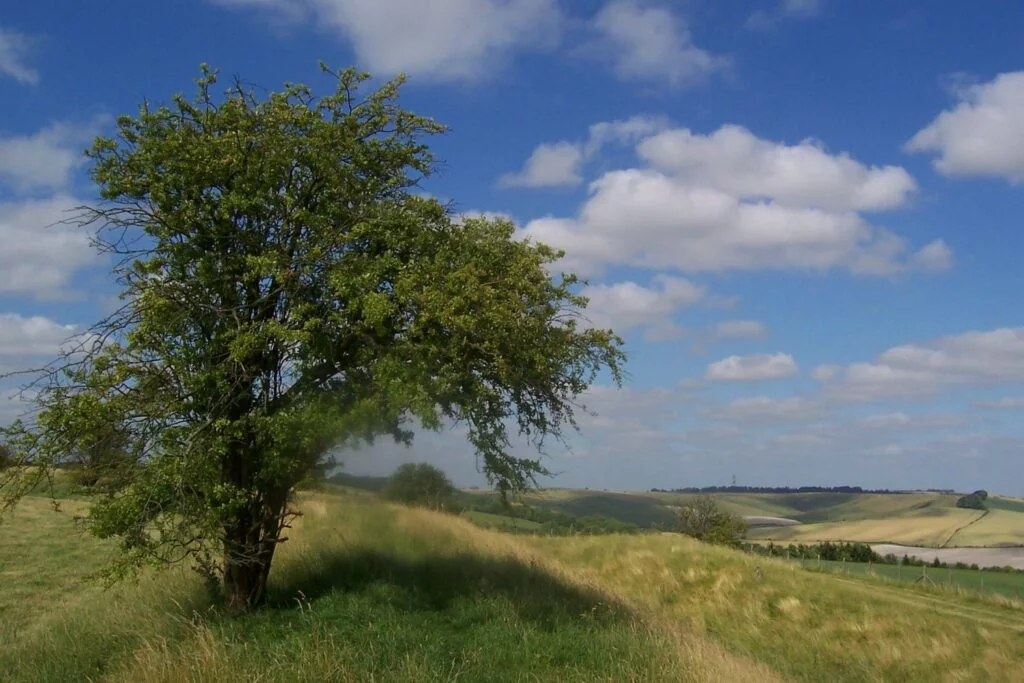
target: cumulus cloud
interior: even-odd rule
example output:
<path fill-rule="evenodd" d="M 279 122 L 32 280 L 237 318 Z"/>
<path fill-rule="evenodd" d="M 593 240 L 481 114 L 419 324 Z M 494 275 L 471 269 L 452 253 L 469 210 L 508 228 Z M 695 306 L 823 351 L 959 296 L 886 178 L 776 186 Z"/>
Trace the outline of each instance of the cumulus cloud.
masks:
<path fill-rule="evenodd" d="M 1001 73 L 991 81 L 958 89 L 958 105 L 943 112 L 927 126 L 915 134 L 905 146 L 909 152 L 930 152 L 936 155 L 933 165 L 941 173 L 948 176 L 978 176 L 1001 177 L 1012 183 L 1024 183 L 1024 71 Z"/>
<path fill-rule="evenodd" d="M 583 158 L 583 150 L 577 145 L 566 141 L 553 144 L 542 144 L 537 147 L 525 163 L 521 171 L 504 175 L 499 180 L 499 187 L 541 187 L 574 186 L 583 182 L 579 171 Z"/>
<path fill-rule="evenodd" d="M 1024 328 L 1002 328 L 988 331 L 974 331 L 938 339 L 927 343 L 896 346 L 885 351 L 872 362 L 855 363 L 844 367 L 820 366 L 811 375 L 822 384 L 825 393 L 842 400 L 867 401 L 896 397 L 918 397 L 933 396 L 945 387 L 1018 383 L 1024 381 Z"/>
<path fill-rule="evenodd" d="M 28 66 L 25 60 L 32 46 L 32 39 L 25 35 L 13 30 L 0 27 L 0 74 L 9 76 L 22 83 L 30 85 L 38 84 L 39 78 L 38 71 Z"/>
<path fill-rule="evenodd" d="M 68 212 L 81 203 L 66 194 L 58 194 L 48 199 L 7 202 L 0 202 L 0 269 L 0 295 L 20 294 L 41 298 L 61 297 L 67 295 L 70 282 L 78 270 L 96 263 L 98 258 L 90 246 L 88 235 L 81 230 L 61 223 L 69 217 Z"/>
<path fill-rule="evenodd" d="M 753 381 L 779 379 L 795 376 L 800 370 L 791 355 L 782 353 L 743 356 L 733 355 L 708 365 L 705 374 L 705 378 L 711 380 L 738 381 Z"/>
<path fill-rule="evenodd" d="M 536 147 L 519 172 L 504 174 L 498 181 L 499 187 L 542 187 L 575 186 L 582 183 L 581 168 L 584 163 L 599 153 L 606 145 L 614 143 L 623 144 L 632 142 L 666 127 L 667 123 L 663 119 L 647 116 L 637 116 L 629 119 L 597 123 L 590 126 L 588 140 L 581 142 L 561 141 L 553 143 L 543 143 Z"/>
<path fill-rule="evenodd" d="M 836 211 L 878 211 L 901 207 L 918 186 L 907 171 L 897 166 L 865 166 L 845 153 L 829 154 L 822 143 L 809 139 L 792 146 L 761 139 L 742 126 L 724 125 L 709 135 L 701 135 L 684 128 L 666 131 L 644 139 L 638 146 L 638 154 L 656 169 L 670 174 L 679 181 L 701 185 L 742 199 L 771 200 L 781 206 Z"/>
<path fill-rule="evenodd" d="M 948 267 L 953 255 L 940 239 L 911 254 L 905 239 L 868 223 L 858 211 L 883 211 L 904 205 L 917 186 L 908 173 L 897 166 L 868 167 L 843 154 L 829 154 L 818 144 L 806 142 L 791 146 L 759 139 L 741 127 L 727 125 L 710 135 L 697 135 L 686 129 L 664 130 L 640 138 L 637 153 L 649 165 L 607 172 L 589 185 L 589 196 L 574 218 L 548 216 L 533 220 L 520 231 L 521 236 L 565 249 L 564 268 L 587 274 L 599 274 L 609 263 L 660 270 L 708 271 L 789 269 L 821 271 L 840 268 L 859 274 L 888 276 L 910 270 L 935 270 Z"/>
<path fill-rule="evenodd" d="M 684 19 L 667 8 L 636 0 L 611 0 L 595 15 L 592 28 L 600 35 L 599 44 L 601 50 L 612 62 L 615 73 L 623 80 L 664 83 L 674 87 L 700 82 L 712 73 L 723 70 L 730 63 L 726 58 L 714 55 L 694 44 L 688 26 Z"/>
<path fill-rule="evenodd" d="M 444 0 L 436 3 L 419 0 L 210 0 L 217 4 L 233 7 L 253 7 L 277 12 L 297 21 L 310 20 L 320 29 L 330 31 L 351 44 L 359 63 L 372 72 L 402 73 L 441 81 L 474 80 L 485 75 L 519 49 L 538 48 L 545 49 L 554 45 L 560 32 L 561 17 L 557 0 Z"/>
<path fill-rule="evenodd" d="M 84 163 L 83 148 L 97 134 L 101 119 L 96 119 L 87 124 L 55 123 L 31 135 L 0 137 L 0 181 L 8 185 L 18 192 L 26 192 L 39 189 L 52 190 L 64 188 L 70 183 L 73 171 Z"/>
<path fill-rule="evenodd" d="M 621 334 L 637 327 L 646 327 L 645 337 L 650 341 L 660 341 L 677 338 L 683 334 L 683 330 L 672 321 L 673 314 L 681 308 L 694 305 L 705 297 L 707 289 L 683 278 L 660 275 L 654 278 L 651 287 L 645 287 L 631 281 L 590 286 L 581 291 L 590 301 L 585 313 L 592 326 L 599 328 L 610 328 Z"/>
<path fill-rule="evenodd" d="M 31 316 L 27 317 L 14 313 L 0 314 L 0 357 L 15 356 L 54 355 L 60 350 L 62 344 L 74 335 L 77 328 L 73 325 L 64 325 L 42 316 Z"/>

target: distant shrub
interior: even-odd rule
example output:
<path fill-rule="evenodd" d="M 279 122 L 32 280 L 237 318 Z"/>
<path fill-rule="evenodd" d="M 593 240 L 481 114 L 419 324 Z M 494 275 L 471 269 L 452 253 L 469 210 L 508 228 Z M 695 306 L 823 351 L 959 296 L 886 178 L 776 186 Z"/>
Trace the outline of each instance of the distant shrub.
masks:
<path fill-rule="evenodd" d="M 716 501 L 707 495 L 694 499 L 683 506 L 678 513 L 678 530 L 684 534 L 706 542 L 725 545 L 738 545 L 747 531 L 747 524 L 742 518 L 721 510 Z"/>
<path fill-rule="evenodd" d="M 978 494 L 983 492 L 986 498 L 988 493 L 980 491 L 959 498 L 956 502 L 956 507 L 960 508 L 984 510 L 986 509 L 985 502 L 985 498 Z"/>
<path fill-rule="evenodd" d="M 441 469 L 427 463 L 407 463 L 398 467 L 387 481 L 382 491 L 383 496 L 389 500 L 415 506 L 452 512 L 457 512 L 459 507 L 456 500 L 457 490 Z"/>
<path fill-rule="evenodd" d="M 6 469 L 14 464 L 14 457 L 9 447 L 4 443 L 0 442 L 0 471 Z"/>
<path fill-rule="evenodd" d="M 985 490 L 977 490 L 970 494 L 977 497 L 983 501 L 987 500 L 988 496 L 988 492 Z"/>

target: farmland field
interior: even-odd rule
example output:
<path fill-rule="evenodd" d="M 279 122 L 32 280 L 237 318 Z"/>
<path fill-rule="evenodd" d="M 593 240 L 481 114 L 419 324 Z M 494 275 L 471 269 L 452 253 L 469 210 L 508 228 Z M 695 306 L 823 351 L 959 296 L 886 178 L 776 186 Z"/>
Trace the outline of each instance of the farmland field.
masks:
<path fill-rule="evenodd" d="M 1006 509 L 992 509 L 979 519 L 958 531 L 947 543 L 947 547 L 987 547 L 1017 545 L 1024 545 L 1024 513 Z"/>
<path fill-rule="evenodd" d="M 847 522 L 831 522 L 783 527 L 763 527 L 750 530 L 749 535 L 752 539 L 768 539 L 787 542 L 845 541 L 858 542 L 883 542 L 922 546 L 942 547 L 964 526 L 981 517 L 983 513 L 979 511 L 954 508 L 929 508 L 910 512 L 901 516 L 876 519 L 864 519 Z"/>

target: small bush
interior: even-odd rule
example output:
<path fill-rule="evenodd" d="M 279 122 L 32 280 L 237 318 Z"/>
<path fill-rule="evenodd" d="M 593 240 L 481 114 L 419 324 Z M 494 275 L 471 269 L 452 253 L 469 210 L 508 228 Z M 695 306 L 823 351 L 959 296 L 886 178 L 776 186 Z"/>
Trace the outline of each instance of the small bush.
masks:
<path fill-rule="evenodd" d="M 714 498 L 704 496 L 695 499 L 683 506 L 678 513 L 679 531 L 684 534 L 710 543 L 737 546 L 747 531 L 747 523 L 741 518 L 721 510 Z"/>

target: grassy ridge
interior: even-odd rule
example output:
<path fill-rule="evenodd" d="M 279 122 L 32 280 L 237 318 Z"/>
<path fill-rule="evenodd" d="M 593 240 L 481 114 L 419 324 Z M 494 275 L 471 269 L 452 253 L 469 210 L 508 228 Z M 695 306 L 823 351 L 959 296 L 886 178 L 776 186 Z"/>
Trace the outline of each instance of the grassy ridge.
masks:
<path fill-rule="evenodd" d="M 139 585 L 120 585 L 108 591 L 80 581 L 106 559 L 105 545 L 75 533 L 68 513 L 54 514 L 42 499 L 29 499 L 7 523 L 0 553 L 0 664 L 5 680 L 190 681 L 444 681 L 588 681 L 592 680 L 741 681 L 1014 680 L 1024 652 L 1024 611 L 1020 604 L 921 591 L 879 582 L 803 571 L 795 564 L 707 546 L 671 533 L 571 538 L 511 536 L 481 529 L 458 517 L 385 505 L 365 495 L 317 493 L 302 498 L 303 516 L 280 551 L 271 579 L 269 608 L 249 618 L 229 618 L 211 607 L 196 576 L 180 569 L 145 575 Z"/>
<path fill-rule="evenodd" d="M 0 550 L 0 671 L 11 681 L 103 680 L 108 681 L 314 681 L 551 680 L 762 680 L 766 672 L 698 640 L 693 643 L 654 626 L 650 619 L 599 586 L 588 583 L 501 534 L 484 531 L 458 518 L 382 505 L 362 497 L 321 494 L 303 501 L 304 515 L 278 557 L 271 580 L 269 608 L 250 618 L 230 618 L 210 607 L 197 577 L 181 569 L 145 576 L 138 585 L 120 585 L 106 592 L 81 580 L 104 563 L 104 544 L 75 534 L 68 516 L 50 512 L 41 500 L 28 500 L 13 519 Z"/>

